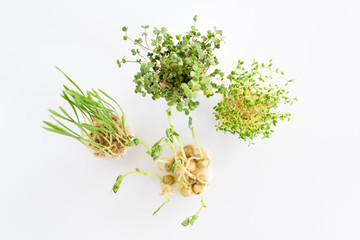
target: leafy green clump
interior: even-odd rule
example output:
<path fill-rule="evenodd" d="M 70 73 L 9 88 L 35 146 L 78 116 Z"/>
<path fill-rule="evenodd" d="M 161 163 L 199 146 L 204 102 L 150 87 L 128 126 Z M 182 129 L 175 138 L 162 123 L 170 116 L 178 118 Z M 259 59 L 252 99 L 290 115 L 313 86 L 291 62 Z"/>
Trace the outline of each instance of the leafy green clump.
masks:
<path fill-rule="evenodd" d="M 95 156 L 111 158 L 115 158 L 123 154 L 128 144 L 133 139 L 128 134 L 125 125 L 125 116 L 123 111 L 117 102 L 107 94 L 101 90 L 97 91 L 93 89 L 85 93 L 63 72 L 58 68 L 76 89 L 71 89 L 65 85 L 61 97 L 66 100 L 72 109 L 74 116 L 67 113 L 63 107 L 59 107 L 60 113 L 53 110 L 49 110 L 52 118 L 56 121 L 58 125 L 45 121 L 46 126 L 45 129 L 53 132 L 74 138 L 86 146 L 93 152 Z M 121 111 L 121 116 L 112 104 L 104 99 L 105 96 L 118 106 Z M 78 128 L 80 133 L 71 129 L 71 126 Z M 70 123 L 70 126 L 63 123 L 64 121 Z"/>
<path fill-rule="evenodd" d="M 218 92 L 222 94 L 224 98 L 214 107 L 217 123 L 216 128 L 225 132 L 229 132 L 250 143 L 257 136 L 262 134 L 264 138 L 268 138 L 273 131 L 270 126 L 275 126 L 279 120 L 290 119 L 291 113 L 282 113 L 276 110 L 280 104 L 291 104 L 298 99 L 288 97 L 289 92 L 284 89 L 292 80 L 286 79 L 283 72 L 279 72 L 278 69 L 272 71 L 272 64 L 271 59 L 268 65 L 253 62 L 250 70 L 246 70 L 243 66 L 244 62 L 239 60 L 236 70 L 231 72 L 227 77 L 230 82 L 228 87 L 221 88 Z"/>
<path fill-rule="evenodd" d="M 133 55 L 140 57 L 134 61 L 129 61 L 124 58 L 117 61 L 120 68 L 122 63 L 131 62 L 137 62 L 141 64 L 140 71 L 133 77 L 136 84 L 135 92 L 143 95 L 150 94 L 154 100 L 161 98 L 165 98 L 169 106 L 176 105 L 177 111 L 184 111 L 186 115 L 200 104 L 196 99 L 199 91 L 202 91 L 206 97 L 213 96 L 216 85 L 213 81 L 214 77 L 219 76 L 221 79 L 225 74 L 219 69 L 210 69 L 220 63 L 214 54 L 214 50 L 220 48 L 220 44 L 223 40 L 222 31 L 218 30 L 214 26 L 214 31 L 209 30 L 204 36 L 194 27 L 197 20 L 197 16 L 194 17 L 194 24 L 189 32 L 184 35 L 170 35 L 164 27 L 160 29 L 155 27 L 153 31 L 154 36 L 149 45 L 147 30 L 150 26 L 142 26 L 144 29 L 143 38 L 131 39 L 128 35 L 126 27 L 122 28 L 125 34 L 124 40 L 131 40 L 139 48 L 131 50 Z"/>

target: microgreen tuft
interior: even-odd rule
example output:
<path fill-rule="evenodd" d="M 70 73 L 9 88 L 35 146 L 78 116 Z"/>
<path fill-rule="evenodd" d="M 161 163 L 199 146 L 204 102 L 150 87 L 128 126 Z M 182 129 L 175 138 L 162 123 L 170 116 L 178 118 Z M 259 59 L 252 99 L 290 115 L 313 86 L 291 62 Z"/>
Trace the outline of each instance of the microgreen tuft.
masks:
<path fill-rule="evenodd" d="M 273 131 L 271 127 L 276 125 L 279 120 L 290 119 L 291 113 L 282 113 L 276 109 L 282 104 L 291 104 L 297 99 L 288 97 L 289 92 L 284 89 L 292 80 L 285 78 L 283 72 L 272 69 L 272 60 L 267 64 L 260 64 L 254 61 L 251 65 L 250 71 L 243 66 L 244 62 L 239 60 L 236 69 L 227 76 L 231 84 L 227 87 L 218 88 L 218 92 L 223 95 L 223 99 L 214 107 L 217 122 L 216 129 L 236 135 L 240 138 L 247 141 L 251 144 L 255 136 L 262 134 L 264 138 L 268 138 Z"/>
<path fill-rule="evenodd" d="M 175 105 L 178 111 L 183 111 L 187 114 L 198 107 L 199 103 L 196 99 L 198 95 L 198 91 L 202 91 L 206 97 L 213 96 L 216 85 L 212 79 L 216 77 L 222 78 L 224 74 L 220 69 L 211 70 L 212 68 L 219 64 L 217 57 L 214 55 L 214 51 L 220 48 L 220 45 L 223 40 L 222 31 L 215 28 L 207 32 L 207 34 L 201 34 L 195 27 L 197 16 L 193 18 L 194 24 L 186 34 L 172 35 L 168 33 L 166 28 L 159 29 L 155 27 L 153 31 L 154 38 L 148 39 L 147 26 L 141 26 L 144 29 L 143 38 L 133 39 L 128 36 L 127 28 L 122 28 L 125 34 L 124 39 L 132 41 L 137 48 L 131 50 L 133 56 L 138 57 L 134 60 L 126 60 L 126 62 L 135 62 L 140 63 L 140 71 L 133 77 L 136 84 L 135 92 L 143 95 L 150 94 L 153 100 L 164 98 L 169 106 Z M 118 59 L 118 66 L 121 67 L 121 63 Z"/>

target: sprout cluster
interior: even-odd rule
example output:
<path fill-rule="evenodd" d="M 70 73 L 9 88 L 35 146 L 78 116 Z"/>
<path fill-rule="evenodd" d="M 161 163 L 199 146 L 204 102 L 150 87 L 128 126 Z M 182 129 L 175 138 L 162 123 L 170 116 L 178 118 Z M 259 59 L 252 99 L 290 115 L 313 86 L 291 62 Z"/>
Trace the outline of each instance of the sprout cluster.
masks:
<path fill-rule="evenodd" d="M 128 143 L 132 141 L 130 136 L 126 127 L 125 116 L 123 111 L 118 103 L 106 93 L 101 90 L 97 91 L 93 89 L 85 93 L 64 73 L 58 68 L 76 89 L 71 89 L 65 85 L 61 97 L 67 101 L 73 112 L 73 117 L 63 107 L 59 107 L 60 112 L 55 111 L 50 109 L 51 116 L 57 125 L 44 121 L 45 129 L 56 133 L 71 137 L 79 141 L 93 152 L 95 156 L 109 158 L 113 159 L 121 156 L 125 153 Z M 81 132 L 75 132 L 71 127 L 77 127 Z M 121 115 L 113 105 L 114 104 L 120 109 Z M 106 98 L 114 103 L 111 103 L 104 98 Z"/>
<path fill-rule="evenodd" d="M 140 71 L 133 77 L 136 84 L 135 92 L 143 95 L 150 94 L 154 100 L 164 98 L 170 106 L 176 105 L 177 111 L 184 111 L 186 115 L 200 104 L 196 99 L 200 90 L 207 97 L 213 96 L 216 85 L 213 81 L 214 77 L 218 76 L 222 78 L 224 74 L 220 69 L 210 69 L 219 64 L 218 58 L 214 55 L 214 51 L 220 48 L 220 44 L 223 40 L 222 31 L 218 30 L 214 26 L 214 31 L 208 30 L 207 34 L 202 34 L 194 27 L 198 17 L 194 16 L 194 23 L 190 31 L 183 35 L 181 34 L 173 36 L 168 33 L 166 28 L 159 29 L 155 27 L 153 31 L 154 37 L 149 44 L 147 30 L 149 26 L 142 26 L 144 29 L 143 38 L 133 39 L 128 36 L 128 30 L 125 26 L 123 30 L 125 34 L 124 39 L 133 41 L 138 48 L 131 50 L 133 55 L 139 58 L 134 61 L 141 64 Z M 121 68 L 121 63 L 132 62 L 123 58 L 122 61 L 118 60 L 118 63 Z"/>
<path fill-rule="evenodd" d="M 163 170 L 169 173 L 163 177 L 163 183 L 171 188 L 164 187 L 164 191 L 180 193 L 183 196 L 187 197 L 193 194 L 197 195 L 203 193 L 206 187 L 210 182 L 212 172 L 211 161 L 207 153 L 203 148 L 200 153 L 194 145 L 186 145 L 183 150 L 177 153 L 178 159 L 184 168 L 176 168 L 175 172 L 173 169 L 175 158 L 173 157 L 165 161 Z"/>
<path fill-rule="evenodd" d="M 243 66 L 244 62 L 239 60 L 236 69 L 230 73 L 227 77 L 230 82 L 229 87 L 219 90 L 223 97 L 214 108 L 217 122 L 216 128 L 225 132 L 229 132 L 238 136 L 238 137 L 251 143 L 255 136 L 262 134 L 264 138 L 268 138 L 273 131 L 271 127 L 276 125 L 279 120 L 290 119 L 291 113 L 282 113 L 277 109 L 280 104 L 291 104 L 297 99 L 288 97 L 289 92 L 284 89 L 288 84 L 294 80 L 284 78 L 284 73 L 272 69 L 272 60 L 267 64 L 260 64 L 254 61 L 251 66 L 251 70 L 246 70 Z"/>
<path fill-rule="evenodd" d="M 212 177 L 212 166 L 210 158 L 205 149 L 201 148 L 195 135 L 191 116 L 189 119 L 188 125 L 196 144 L 185 145 L 184 147 L 180 139 L 180 135 L 175 131 L 171 123 L 171 107 L 169 107 L 167 113 L 170 127 L 165 130 L 165 135 L 150 148 L 143 142 L 136 138 L 132 139 L 134 140 L 127 145 L 137 145 L 142 144 L 147 148 L 147 153 L 152 157 L 153 161 L 158 163 L 159 168 L 167 173 L 167 174 L 162 177 L 156 174 L 139 170 L 138 168 L 134 171 L 123 174 L 118 177 L 113 187 L 113 192 L 117 193 L 124 177 L 130 174 L 139 173 L 147 176 L 150 175 L 157 177 L 159 179 L 162 190 L 161 196 L 165 196 L 167 200 L 152 214 L 155 214 L 166 204 L 170 202 L 168 195 L 170 193 L 177 193 L 186 197 L 193 194 L 197 195 L 202 194 L 201 201 L 202 205 L 199 211 L 194 215 L 186 219 L 182 224 L 185 226 L 193 224 L 201 210 L 205 207 L 203 199 L 205 191 Z M 173 156 L 163 156 L 163 151 L 166 146 L 169 146 L 173 152 Z M 180 152 L 175 149 L 180 147 Z"/>

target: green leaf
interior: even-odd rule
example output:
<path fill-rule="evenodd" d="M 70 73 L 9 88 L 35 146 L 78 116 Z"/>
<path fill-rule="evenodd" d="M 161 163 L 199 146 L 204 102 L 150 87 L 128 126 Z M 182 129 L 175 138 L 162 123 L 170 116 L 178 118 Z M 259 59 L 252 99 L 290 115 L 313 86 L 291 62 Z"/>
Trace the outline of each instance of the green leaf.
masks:
<path fill-rule="evenodd" d="M 173 142 L 173 133 L 171 128 L 167 128 L 166 131 L 166 135 L 168 139 L 169 139 L 172 144 Z"/>
<path fill-rule="evenodd" d="M 190 217 L 189 217 L 182 222 L 182 226 L 188 226 L 190 222 Z"/>
<path fill-rule="evenodd" d="M 183 227 L 184 226 L 193 225 L 195 221 L 198 217 L 198 215 L 196 214 L 194 215 L 189 217 L 182 222 Z"/>
<path fill-rule="evenodd" d="M 192 121 L 192 117 L 189 117 L 188 125 L 190 129 L 193 129 Z"/>
<path fill-rule="evenodd" d="M 67 121 L 71 121 L 72 120 L 65 117 L 53 110 L 49 109 L 48 111 L 54 115 L 54 116 L 58 117 Z"/>
<path fill-rule="evenodd" d="M 136 138 L 130 142 L 129 142 L 125 145 L 129 147 L 132 146 L 136 146 L 140 144 L 140 140 L 137 138 Z"/>
<path fill-rule="evenodd" d="M 154 144 L 151 149 L 151 153 L 150 154 L 153 160 L 154 161 L 155 161 L 160 158 L 162 152 L 162 148 L 161 147 L 160 142 L 158 142 Z"/>
<path fill-rule="evenodd" d="M 175 173 L 178 163 L 178 161 L 175 161 L 172 166 L 172 172 Z"/>
<path fill-rule="evenodd" d="M 157 35 L 160 33 L 159 28 L 158 30 L 155 26 L 153 32 L 156 36 Z"/>
<path fill-rule="evenodd" d="M 189 221 L 189 222 L 192 226 L 194 222 L 198 217 L 198 216 L 196 213 L 194 216 L 193 215 Z"/>
<path fill-rule="evenodd" d="M 57 69 L 71 82 L 80 92 L 84 95 L 84 94 L 80 88 L 79 88 L 77 84 L 76 86 L 76 83 L 67 76 L 61 69 L 56 66 Z"/>
<path fill-rule="evenodd" d="M 114 184 L 112 189 L 114 193 L 117 193 L 121 183 L 123 179 L 123 175 L 121 175 L 117 177 L 115 184 Z"/>

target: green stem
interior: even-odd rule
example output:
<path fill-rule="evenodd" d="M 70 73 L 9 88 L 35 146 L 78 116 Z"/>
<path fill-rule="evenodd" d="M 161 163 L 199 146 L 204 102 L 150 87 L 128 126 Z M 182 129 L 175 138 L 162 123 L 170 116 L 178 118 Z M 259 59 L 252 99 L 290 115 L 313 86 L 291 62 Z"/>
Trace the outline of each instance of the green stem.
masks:
<path fill-rule="evenodd" d="M 201 159 L 203 157 L 201 149 L 198 141 L 195 135 L 194 130 L 195 129 L 191 128 L 192 135 L 195 142 L 197 146 L 198 150 L 200 154 Z"/>
<path fill-rule="evenodd" d="M 170 202 L 170 200 L 167 194 L 165 194 L 165 196 L 167 200 L 163 203 L 160 205 L 160 207 L 151 215 L 154 215 L 165 205 Z"/>
<path fill-rule="evenodd" d="M 148 146 L 146 145 L 148 144 L 146 144 L 142 141 L 139 139 L 138 139 L 141 145 L 142 143 L 143 147 L 144 145 L 147 150 L 147 153 L 150 154 L 151 152 Z"/>
<path fill-rule="evenodd" d="M 196 214 L 197 216 L 201 211 L 202 209 L 206 207 L 205 203 L 204 203 L 205 189 L 204 191 L 201 198 L 201 204 L 202 204 L 200 208 Z"/>
<path fill-rule="evenodd" d="M 123 175 L 123 178 L 128 175 L 133 174 L 139 173 L 144 175 L 146 176 L 151 175 L 156 177 L 160 180 L 162 180 L 162 178 L 157 174 L 149 172 L 146 172 L 139 170 L 138 167 L 136 171 L 129 172 Z"/>
<path fill-rule="evenodd" d="M 173 145 L 174 144 L 169 144 L 172 149 L 174 152 L 174 158 L 176 163 L 177 161 L 178 165 L 176 166 L 178 166 L 187 174 L 191 177 L 193 177 L 193 174 L 188 171 L 178 159 L 177 156 L 176 151 Z"/>
<path fill-rule="evenodd" d="M 186 159 L 186 156 L 184 151 L 183 146 L 180 140 L 179 136 L 175 136 L 177 141 L 177 143 L 178 143 L 184 158 Z M 169 123 L 170 128 L 173 128 L 173 125 L 171 123 L 171 107 L 172 109 L 171 105 L 167 110 L 168 121 Z"/>

